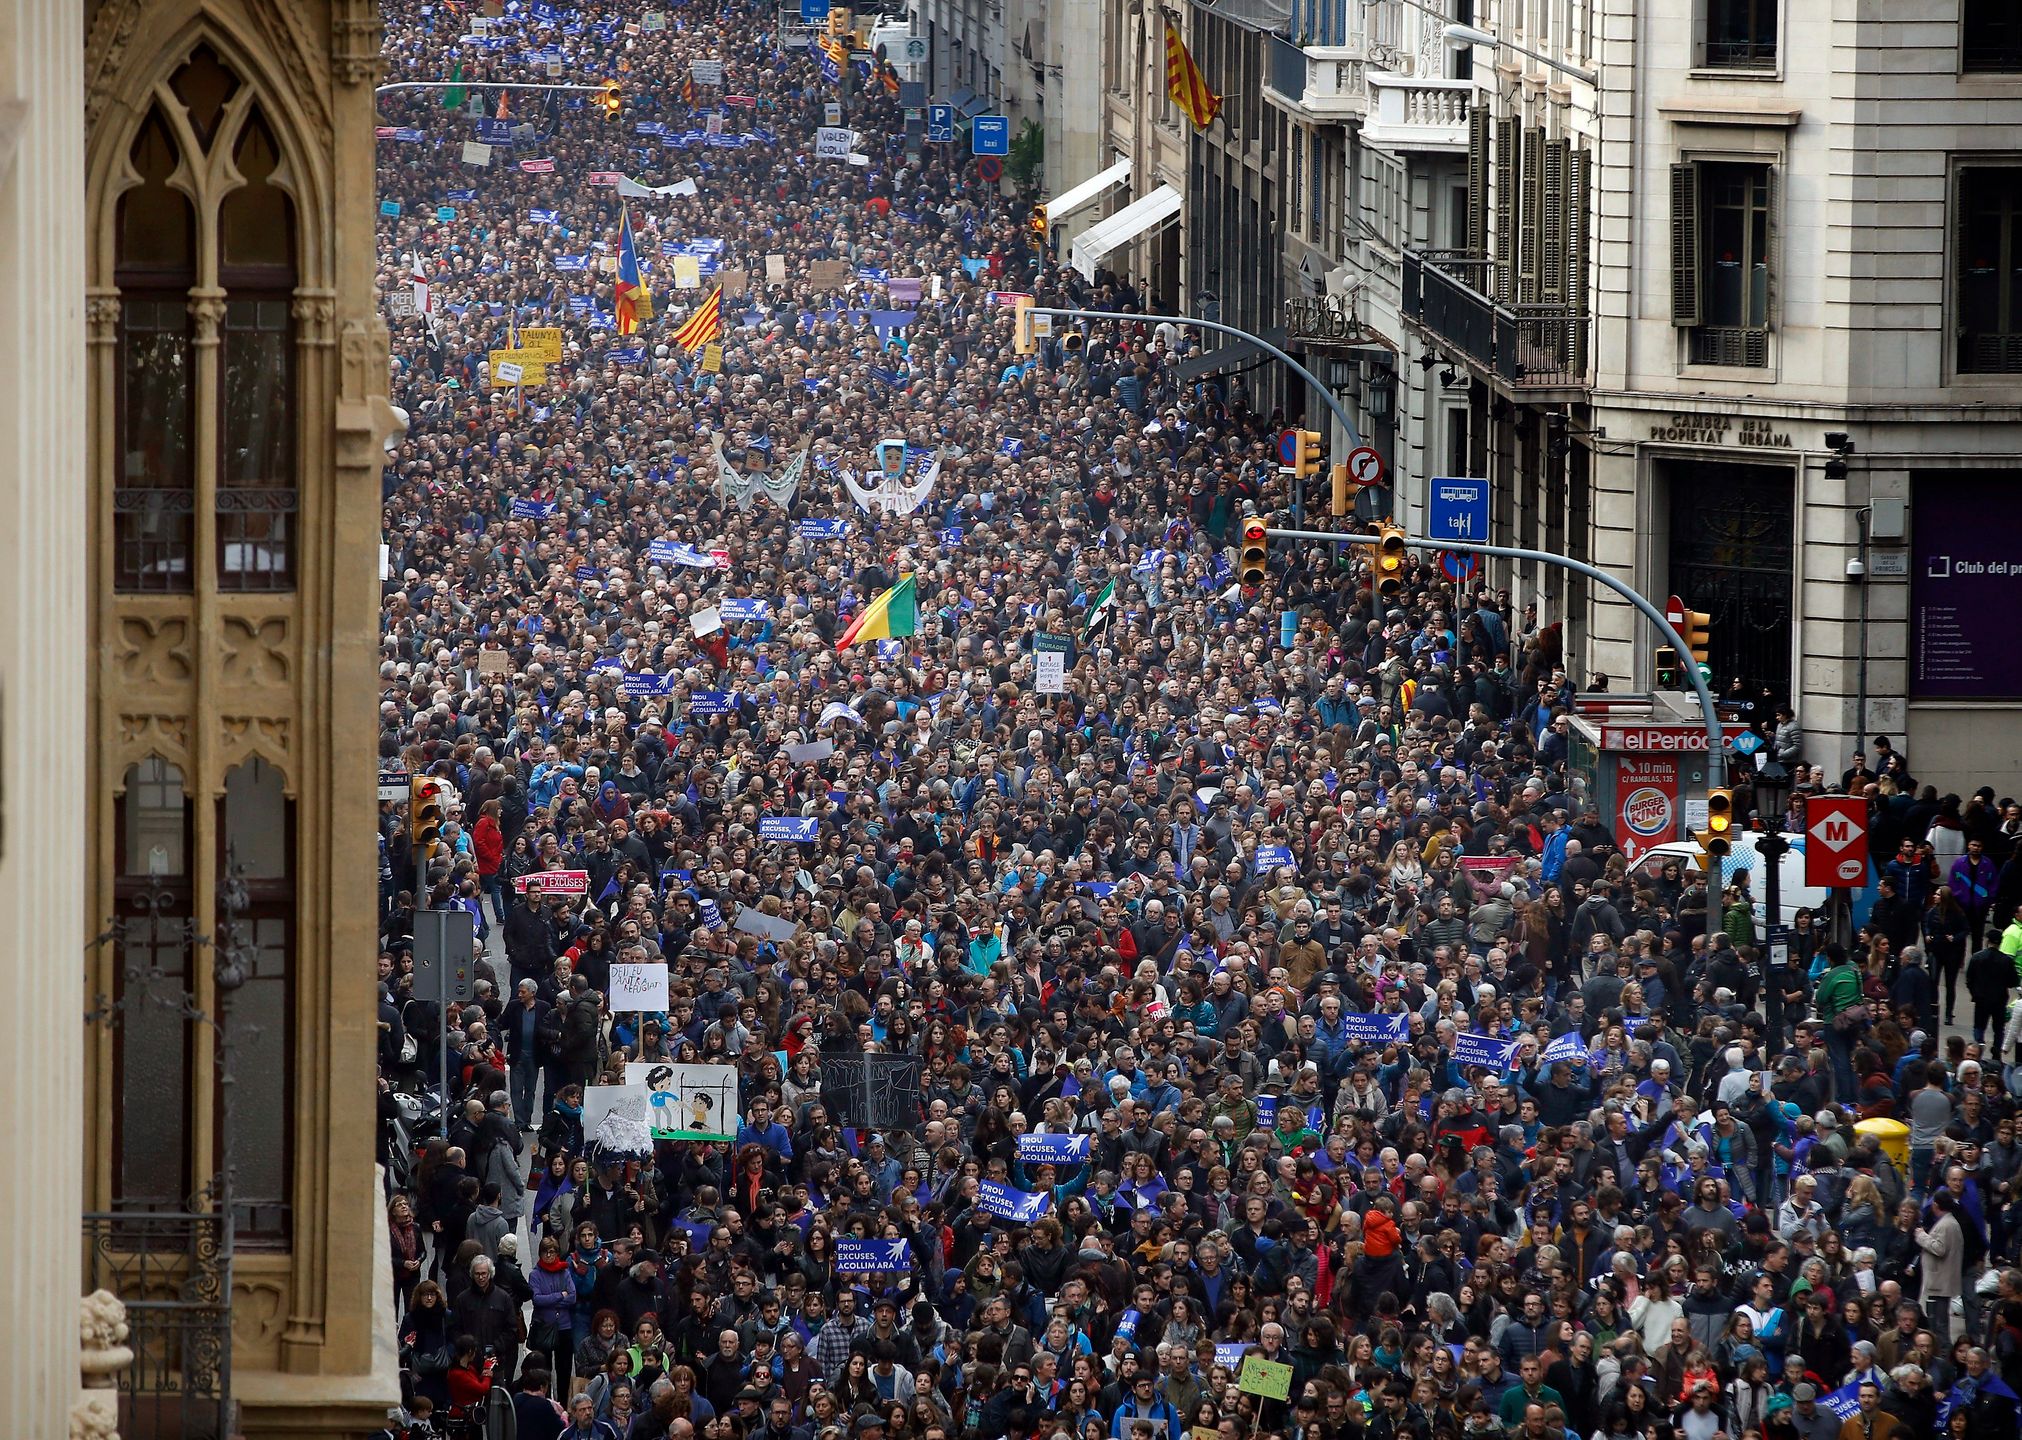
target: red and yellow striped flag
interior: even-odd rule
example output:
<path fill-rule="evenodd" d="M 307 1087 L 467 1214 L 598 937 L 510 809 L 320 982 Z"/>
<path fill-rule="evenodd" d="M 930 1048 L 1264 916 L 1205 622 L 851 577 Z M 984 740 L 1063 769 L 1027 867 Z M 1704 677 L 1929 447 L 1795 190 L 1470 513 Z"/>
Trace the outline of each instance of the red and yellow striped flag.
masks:
<path fill-rule="evenodd" d="M 693 352 L 711 342 L 720 340 L 723 334 L 722 309 L 722 288 L 719 284 L 675 333 L 674 339 L 686 351 Z"/>
<path fill-rule="evenodd" d="M 1165 23 L 1166 75 L 1169 96 L 1198 131 L 1211 126 L 1219 111 L 1223 99 L 1211 91 L 1183 42 L 1177 25 L 1169 19 Z"/>

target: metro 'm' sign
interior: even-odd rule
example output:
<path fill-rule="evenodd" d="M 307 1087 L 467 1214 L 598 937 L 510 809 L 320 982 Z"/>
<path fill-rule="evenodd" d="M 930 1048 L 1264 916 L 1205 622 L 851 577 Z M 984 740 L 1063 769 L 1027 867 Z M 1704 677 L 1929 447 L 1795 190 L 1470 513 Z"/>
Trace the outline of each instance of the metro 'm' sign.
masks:
<path fill-rule="evenodd" d="M 1868 861 L 1868 807 L 1863 797 L 1815 796 L 1806 801 L 1806 882 L 1809 887 L 1859 887 L 1865 884 Z"/>

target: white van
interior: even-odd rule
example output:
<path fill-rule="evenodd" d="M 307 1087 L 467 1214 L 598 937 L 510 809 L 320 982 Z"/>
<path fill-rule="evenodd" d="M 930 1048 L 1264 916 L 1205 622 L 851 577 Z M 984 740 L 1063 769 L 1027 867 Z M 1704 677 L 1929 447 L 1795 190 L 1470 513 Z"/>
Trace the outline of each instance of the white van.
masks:
<path fill-rule="evenodd" d="M 869 37 L 869 47 L 873 54 L 880 54 L 892 65 L 901 81 L 922 81 L 926 79 L 926 67 L 929 57 L 927 39 L 914 33 L 910 18 L 881 20 L 872 30 Z"/>
<path fill-rule="evenodd" d="M 1787 832 L 1782 837 L 1787 847 L 1779 863 L 1779 923 L 1789 925 L 1797 910 L 1807 908 L 1817 912 L 1829 901 L 1831 891 L 1805 883 L 1805 835 Z M 1765 863 L 1758 850 L 1759 832 L 1734 830 L 1730 854 L 1722 864 L 1721 890 L 1745 872 L 1758 930 L 1768 925 Z M 1655 877 L 1667 863 L 1677 861 L 1687 872 L 1699 871 L 1699 845 L 1689 840 L 1661 844 L 1646 852 L 1631 868 L 1631 877 Z M 1875 898 L 1875 874 L 1870 865 L 1867 883 L 1853 898 L 1853 922 L 1856 927 L 1864 923 Z"/>

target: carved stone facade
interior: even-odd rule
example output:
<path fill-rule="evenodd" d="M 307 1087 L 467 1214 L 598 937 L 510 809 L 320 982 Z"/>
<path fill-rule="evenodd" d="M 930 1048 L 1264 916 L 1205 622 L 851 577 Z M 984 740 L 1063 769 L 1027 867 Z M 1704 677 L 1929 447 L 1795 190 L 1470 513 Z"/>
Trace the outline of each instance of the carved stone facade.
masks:
<path fill-rule="evenodd" d="M 388 350 L 372 293 L 372 84 L 381 66 L 379 0 L 100 0 L 82 7 L 59 0 L 0 0 L 0 104 L 26 94 L 18 211 L 48 220 L 37 233 L 0 231 L 0 313 L 27 316 L 20 346 L 0 351 L 0 455 L 12 473 L 43 479 L 0 507 L 0 583 L 15 587 L 0 630 L 0 707 L 31 691 L 36 712 L 0 710 L 7 795 L 84 795 L 81 812 L 39 829 L 35 875 L 0 848 L 0 901 L 9 925 L 64 912 L 50 938 L 12 935 L 0 966 L 33 965 L 52 1001 L 8 1010 L 37 1040 L 0 1049 L 23 1057 L 14 1094 L 65 1135 L 84 1134 L 83 1167 L 55 1186 L 40 1163 L 23 1167 L 68 1215 L 123 1204 L 118 1039 L 97 1026 L 78 1033 L 85 995 L 117 990 L 114 955 L 84 952 L 135 877 L 129 787 L 141 776 L 156 799 L 180 786 L 187 840 L 174 846 L 191 926 L 209 934 L 244 777 L 272 786 L 287 863 L 278 878 L 287 1000 L 287 1168 L 261 1206 L 286 1216 L 270 1235 L 242 1238 L 233 1287 L 235 1383 L 245 1434 L 367 1436 L 399 1393 L 392 1367 L 392 1311 L 373 1162 L 374 895 L 374 778 L 372 648 L 378 612 L 378 476 L 384 438 L 397 427 L 386 397 Z M 136 309 L 120 215 L 144 193 L 149 125 L 161 125 L 198 236 L 250 181 L 237 151 L 257 129 L 275 153 L 291 243 L 270 268 L 285 273 L 285 399 L 294 418 L 273 474 L 227 475 L 216 403 L 244 309 L 211 244 L 193 246 L 186 277 L 165 288 L 185 315 L 189 469 L 166 507 L 157 488 L 135 492 L 135 456 L 114 398 L 132 377 Z M 77 1330 L 43 1345 L 0 1345 L 0 1433 L 108 1436 L 111 1411 L 77 1401 Z M 186 1059 L 186 1170 L 209 1174 L 219 1126 L 208 1032 L 193 1026 Z M 72 1246 L 47 1246 L 51 1271 L 17 1276 L 40 1293 L 78 1290 Z M 27 1076 L 28 1059 L 65 1077 L 65 1094 L 44 1102 Z M 77 958 L 76 993 L 47 984 L 48 966 Z M 195 1003 L 214 1010 L 208 965 L 191 965 Z M 151 538 L 165 519 L 185 527 L 176 545 Z M 37 423 L 19 442 L 5 426 L 16 414 Z M 41 623 L 47 636 L 5 633 Z"/>

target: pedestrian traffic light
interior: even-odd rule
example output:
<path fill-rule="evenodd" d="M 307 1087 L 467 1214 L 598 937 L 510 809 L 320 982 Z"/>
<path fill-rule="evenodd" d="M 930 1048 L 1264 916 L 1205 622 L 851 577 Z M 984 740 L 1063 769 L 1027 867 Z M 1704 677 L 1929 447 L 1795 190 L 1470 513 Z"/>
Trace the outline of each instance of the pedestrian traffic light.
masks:
<path fill-rule="evenodd" d="M 1352 514 L 1356 498 L 1361 487 L 1354 482 L 1345 463 L 1337 463 L 1332 467 L 1330 513 L 1336 517 L 1344 517 Z"/>
<path fill-rule="evenodd" d="M 1032 355 L 1036 350 L 1033 329 L 1033 314 L 1034 300 L 1029 296 L 1020 296 L 1014 303 L 1014 352 L 1020 355 Z"/>
<path fill-rule="evenodd" d="M 622 108 L 621 88 L 616 80 L 607 80 L 601 90 L 598 101 L 607 120 L 615 120 L 619 118 Z"/>
<path fill-rule="evenodd" d="M 1239 581 L 1243 586 L 1260 587 L 1266 579 L 1268 570 L 1268 536 L 1266 524 L 1260 516 L 1250 515 L 1244 521 L 1239 570 Z"/>
<path fill-rule="evenodd" d="M 1317 432 L 1300 430 L 1294 432 L 1297 441 L 1296 450 L 1295 473 L 1302 480 L 1317 474 L 1322 466 L 1323 436 Z"/>
<path fill-rule="evenodd" d="M 1658 688 L 1678 688 L 1682 681 L 1682 661 L 1677 650 L 1671 645 L 1658 646 L 1655 652 L 1655 680 Z"/>
<path fill-rule="evenodd" d="M 1703 666 L 1708 664 L 1710 645 L 1710 615 L 1706 612 L 1688 610 L 1684 611 L 1684 622 L 1678 629 L 1695 663 Z"/>
<path fill-rule="evenodd" d="M 445 819 L 444 794 L 447 788 L 444 782 L 433 777 L 419 776 L 410 781 L 409 828 L 412 846 L 416 854 L 424 858 L 432 854 L 440 840 Z"/>
<path fill-rule="evenodd" d="M 1379 526 L 1374 558 L 1375 588 L 1379 597 L 1387 600 L 1399 597 L 1403 589 L 1407 545 L 1404 531 L 1393 523 L 1386 522 Z"/>

